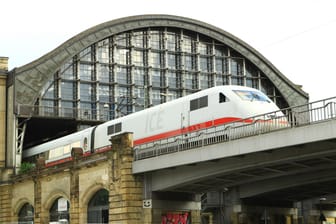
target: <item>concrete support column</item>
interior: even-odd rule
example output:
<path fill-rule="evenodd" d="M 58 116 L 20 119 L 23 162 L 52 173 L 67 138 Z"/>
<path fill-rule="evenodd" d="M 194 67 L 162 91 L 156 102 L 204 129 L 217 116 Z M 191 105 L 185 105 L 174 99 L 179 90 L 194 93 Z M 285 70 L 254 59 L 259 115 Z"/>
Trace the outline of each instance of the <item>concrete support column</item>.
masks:
<path fill-rule="evenodd" d="M 297 204 L 298 209 L 300 212 L 302 221 L 304 221 L 301 223 L 314 224 L 318 224 L 321 222 L 318 220 L 320 213 L 319 215 L 319 211 L 315 208 L 314 203 L 319 203 L 313 200 L 304 200 L 306 201 L 301 201 L 300 204 Z"/>
<path fill-rule="evenodd" d="M 192 224 L 201 224 L 201 214 L 200 210 L 192 210 L 191 212 L 191 216 Z"/>
<path fill-rule="evenodd" d="M 142 203 L 142 180 L 138 180 L 132 173 L 133 151 L 133 143 L 132 134 L 128 133 L 111 138 L 112 146 L 111 156 L 112 160 L 110 190 L 109 223 L 122 224 L 143 224 Z"/>
<path fill-rule="evenodd" d="M 201 219 L 203 219 L 207 220 L 206 223 L 210 224 L 214 224 L 214 220 L 213 215 L 211 212 L 208 212 L 204 213 L 204 211 L 201 215 Z"/>
<path fill-rule="evenodd" d="M 233 188 L 223 193 L 224 209 L 224 219 L 223 219 L 225 224 L 238 224 L 239 218 L 239 214 L 241 211 L 241 203 L 239 193 L 239 189 L 237 188 Z"/>

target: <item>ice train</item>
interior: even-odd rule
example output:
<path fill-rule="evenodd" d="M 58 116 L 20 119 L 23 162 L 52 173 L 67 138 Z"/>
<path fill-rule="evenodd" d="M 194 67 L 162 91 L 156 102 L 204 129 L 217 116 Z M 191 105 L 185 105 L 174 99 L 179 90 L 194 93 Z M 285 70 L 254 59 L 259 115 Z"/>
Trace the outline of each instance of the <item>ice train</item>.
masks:
<path fill-rule="evenodd" d="M 187 135 L 206 128 L 218 126 L 245 118 L 280 110 L 268 97 L 258 90 L 252 88 L 241 86 L 228 85 L 214 87 L 197 92 L 135 113 L 103 123 L 103 124 L 83 130 L 27 149 L 23 150 L 23 159 L 29 158 L 43 154 L 46 160 L 46 165 L 53 165 L 64 162 L 71 159 L 71 150 L 75 147 L 81 147 L 85 156 L 95 152 L 109 149 L 112 147 L 109 139 L 113 136 L 125 132 L 132 132 L 135 146 L 160 140 L 166 138 L 181 135 Z"/>

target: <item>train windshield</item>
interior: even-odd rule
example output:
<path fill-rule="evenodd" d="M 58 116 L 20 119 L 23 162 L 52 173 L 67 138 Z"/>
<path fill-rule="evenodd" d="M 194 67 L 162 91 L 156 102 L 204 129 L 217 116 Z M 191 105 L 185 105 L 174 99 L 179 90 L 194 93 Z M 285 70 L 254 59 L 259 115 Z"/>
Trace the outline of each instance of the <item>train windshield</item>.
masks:
<path fill-rule="evenodd" d="M 270 102 L 269 98 L 260 92 L 251 90 L 233 90 L 233 92 L 239 96 L 242 100 L 251 101 L 257 101 L 266 102 L 270 103 Z"/>

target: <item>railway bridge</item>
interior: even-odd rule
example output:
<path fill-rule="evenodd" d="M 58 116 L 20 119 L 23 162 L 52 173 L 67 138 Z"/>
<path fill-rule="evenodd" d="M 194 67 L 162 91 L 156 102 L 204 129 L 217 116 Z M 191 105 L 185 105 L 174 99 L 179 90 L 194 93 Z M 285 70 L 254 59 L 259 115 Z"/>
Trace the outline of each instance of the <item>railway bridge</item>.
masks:
<path fill-rule="evenodd" d="M 247 43 L 218 27 L 192 19 L 168 15 L 139 15 L 108 21 L 81 32 L 40 58 L 8 72 L 8 57 L 0 57 L 0 223 L 50 223 L 54 222 L 87 223 L 150 224 L 155 223 L 232 224 L 279 223 L 294 224 L 303 223 L 310 224 L 321 223 L 324 219 L 329 223 L 335 223 L 335 130 L 335 99 L 327 99 L 312 104 L 297 106 L 308 102 L 310 96 L 283 74 L 267 59 Z M 292 107 L 282 111 L 285 115 L 282 119 L 272 114 L 265 115 L 269 121 L 263 123 L 256 117 L 241 121 L 163 140 L 154 144 L 133 146 L 132 135 L 126 132 L 111 139 L 112 149 L 87 155 L 79 148 L 67 148 L 72 156 L 64 163 L 47 167 L 43 158 L 36 159 L 24 169 L 21 156 L 25 149 L 56 137 L 65 135 L 138 111 L 217 85 L 245 85 L 261 90 L 281 108 Z"/>
<path fill-rule="evenodd" d="M 237 224 L 272 223 L 297 224 L 302 223 L 317 224 L 324 220 L 335 224 L 336 180 L 335 170 L 336 166 L 336 98 L 330 98 L 313 103 L 282 110 L 284 117 L 274 116 L 277 112 L 257 116 L 213 128 L 205 129 L 187 136 L 183 135 L 146 145 L 133 146 L 132 133 L 125 133 L 111 138 L 112 150 L 85 156 L 80 148 L 73 148 L 71 160 L 66 163 L 46 168 L 43 160 L 36 161 L 36 166 L 31 172 L 15 175 L 9 182 L 0 184 L 0 222 L 17 222 L 23 207 L 28 204 L 35 206 L 32 211 L 34 223 L 48 223 L 56 215 L 60 215 L 72 223 L 84 223 L 92 218 L 103 223 L 141 223 L 145 224 L 160 223 L 168 223 L 173 220 L 183 223 L 204 224 Z M 105 202 L 94 198 L 99 194 L 100 199 L 105 198 Z"/>
<path fill-rule="evenodd" d="M 270 223 L 292 223 L 295 218 L 301 223 L 313 223 L 312 218 L 317 223 L 326 216 L 334 217 L 336 198 L 336 177 L 335 173 L 336 163 L 336 128 L 335 99 L 328 99 L 311 104 L 293 108 L 289 111 L 283 111 L 290 124 L 285 125 L 277 118 L 278 127 L 270 130 L 268 124 L 258 122 L 252 123 L 246 123 L 242 122 L 238 125 L 232 125 L 228 128 L 221 128 L 217 131 L 212 129 L 207 132 L 184 139 L 167 140 L 136 150 L 133 165 L 133 171 L 135 175 L 144 174 L 144 181 L 145 196 L 149 201 L 153 196 L 153 192 L 186 192 L 202 194 L 202 211 L 211 211 L 218 223 L 229 223 L 236 219 L 235 223 L 245 223 L 248 218 L 250 223 L 256 223 L 263 219 L 266 224 L 268 218 Z M 259 212 L 259 217 L 249 217 L 245 214 L 255 214 Z M 275 207 L 287 208 L 279 212 Z M 330 222 L 334 224 L 335 218 L 329 218 Z"/>

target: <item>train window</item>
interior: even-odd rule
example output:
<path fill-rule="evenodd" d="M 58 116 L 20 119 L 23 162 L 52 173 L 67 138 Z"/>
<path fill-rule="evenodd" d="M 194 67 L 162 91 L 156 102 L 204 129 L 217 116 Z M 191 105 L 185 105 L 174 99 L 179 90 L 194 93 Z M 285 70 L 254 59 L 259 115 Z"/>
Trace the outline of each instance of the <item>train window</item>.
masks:
<path fill-rule="evenodd" d="M 193 111 L 198 109 L 203 108 L 208 106 L 208 96 L 204 96 L 199 98 L 198 98 L 190 101 L 190 111 Z"/>
<path fill-rule="evenodd" d="M 200 108 L 201 108 L 209 106 L 208 105 L 208 96 L 205 96 L 200 98 L 200 104 L 199 102 Z"/>
<path fill-rule="evenodd" d="M 114 133 L 114 125 L 110 125 L 112 126 L 108 126 L 107 129 L 107 134 L 110 135 Z"/>
<path fill-rule="evenodd" d="M 122 128 L 122 127 L 121 123 L 118 123 L 110 126 L 108 126 L 107 130 L 107 134 L 110 135 L 120 132 L 121 132 Z"/>
<path fill-rule="evenodd" d="M 58 147 L 58 148 L 50 150 L 49 157 L 49 159 L 57 157 L 62 156 L 63 152 L 63 147 Z"/>
<path fill-rule="evenodd" d="M 121 123 L 117 123 L 115 126 L 115 133 L 120 132 L 121 132 Z"/>
<path fill-rule="evenodd" d="M 70 153 L 71 152 L 71 148 L 70 145 L 66 145 L 65 147 L 64 145 L 63 152 L 65 154 Z"/>
<path fill-rule="evenodd" d="M 219 103 L 227 102 L 227 98 L 223 93 L 219 93 Z"/>
<path fill-rule="evenodd" d="M 79 141 L 72 143 L 71 146 L 73 148 L 80 147 L 80 141 Z M 86 140 L 87 142 L 87 137 Z"/>
<path fill-rule="evenodd" d="M 193 99 L 195 100 L 191 100 L 190 103 L 190 111 L 197 110 L 198 108 L 198 99 Z"/>
<path fill-rule="evenodd" d="M 233 92 L 237 94 L 242 100 L 251 101 L 259 101 L 266 102 L 270 103 L 270 101 L 267 96 L 260 92 L 247 90 L 233 90 Z"/>
<path fill-rule="evenodd" d="M 86 151 L 87 149 L 88 144 L 88 140 L 85 136 L 83 144 L 83 150 Z"/>
<path fill-rule="evenodd" d="M 55 150 L 53 149 L 51 150 L 49 150 L 48 157 L 49 159 L 55 157 Z"/>

